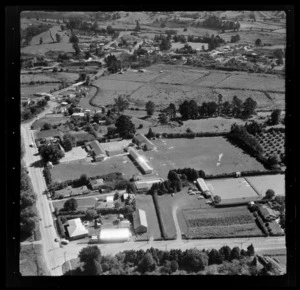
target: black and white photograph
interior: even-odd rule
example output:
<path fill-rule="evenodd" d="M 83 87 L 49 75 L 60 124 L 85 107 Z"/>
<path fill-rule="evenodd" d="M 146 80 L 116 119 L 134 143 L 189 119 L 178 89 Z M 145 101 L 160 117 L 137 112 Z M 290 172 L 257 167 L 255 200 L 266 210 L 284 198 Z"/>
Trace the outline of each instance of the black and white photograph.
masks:
<path fill-rule="evenodd" d="M 19 177 L 20 187 L 17 196 L 19 223 L 17 242 L 19 246 L 17 276 L 27 277 L 48 276 L 153 275 L 160 276 L 184 275 L 231 276 L 287 276 L 287 222 L 288 202 L 294 204 L 292 190 L 288 191 L 286 131 L 288 98 L 293 102 L 293 96 L 287 96 L 288 28 L 289 15 L 285 6 L 280 9 L 229 9 L 169 10 L 102 10 L 100 6 L 89 10 L 33 9 L 29 7 L 17 14 L 19 28 L 17 41 L 18 51 L 19 103 L 14 111 L 20 117 L 17 134 L 20 141 Z"/>

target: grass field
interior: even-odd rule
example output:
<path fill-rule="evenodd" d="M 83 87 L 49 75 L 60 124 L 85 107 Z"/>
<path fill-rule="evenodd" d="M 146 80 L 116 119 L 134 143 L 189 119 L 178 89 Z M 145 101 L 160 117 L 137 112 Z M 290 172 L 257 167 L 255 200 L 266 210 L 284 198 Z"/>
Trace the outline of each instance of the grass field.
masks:
<path fill-rule="evenodd" d="M 56 165 L 54 167 L 51 171 L 53 181 L 60 182 L 71 179 L 76 179 L 80 177 L 80 175 L 84 173 L 90 176 L 102 175 L 114 172 L 122 172 L 125 178 L 131 178 L 133 174 L 138 174 L 139 170 L 134 166 L 127 156 L 121 156 L 119 157 L 112 157 L 100 162 L 89 162 L 84 160 L 74 161 L 68 163 L 64 163 Z"/>
<path fill-rule="evenodd" d="M 155 239 L 159 239 L 161 238 L 161 234 L 157 217 L 152 197 L 151 195 L 145 195 L 139 194 L 141 195 L 136 195 L 136 207 L 137 209 L 141 209 L 145 211 L 148 225 L 148 232 L 142 235 L 146 238 L 147 236 L 152 237 Z"/>
<path fill-rule="evenodd" d="M 52 125 L 57 125 L 61 123 L 63 124 L 69 120 L 69 118 L 64 116 L 61 114 L 49 114 L 44 117 L 37 120 L 32 124 L 34 130 L 36 130 L 42 127 L 44 123 L 48 123 Z"/>
<path fill-rule="evenodd" d="M 50 84 L 38 85 L 22 85 L 21 88 L 21 98 L 24 97 L 33 97 L 33 94 L 38 93 L 50 93 L 50 91 L 54 89 L 58 89 L 59 85 L 60 84 L 54 83 Z"/>
<path fill-rule="evenodd" d="M 285 196 L 285 176 L 283 175 L 263 175 L 265 176 L 260 176 L 248 177 L 244 178 L 255 188 L 255 190 L 264 196 L 266 192 L 269 188 L 274 190 L 276 195 L 280 195 Z"/>
<path fill-rule="evenodd" d="M 230 208 L 225 208 L 219 209 L 215 208 L 205 209 L 187 209 L 183 211 L 184 218 L 186 222 L 185 233 L 190 238 L 221 238 L 228 237 L 261 236 L 263 235 L 261 231 L 257 226 L 253 217 L 246 207 L 232 207 Z"/>
<path fill-rule="evenodd" d="M 154 168 L 161 177 L 166 178 L 169 170 L 179 168 L 190 167 L 199 170 L 203 170 L 208 174 L 215 174 L 249 170 L 264 170 L 264 166 L 255 159 L 246 154 L 240 149 L 232 145 L 222 137 L 202 137 L 204 138 L 186 139 L 162 139 L 154 140 L 153 143 L 157 146 L 158 150 L 145 152 L 144 153 Z M 222 155 L 220 165 L 218 162 L 221 153 Z"/>
<path fill-rule="evenodd" d="M 50 272 L 47 267 L 44 258 L 43 252 L 42 245 L 25 245 L 20 247 L 20 273 L 23 276 L 50 276 Z"/>
<path fill-rule="evenodd" d="M 251 186 L 244 178 L 229 178 L 227 179 L 217 179 L 207 180 L 206 182 L 208 186 L 212 191 L 213 195 L 217 195 L 221 197 L 221 203 L 232 202 L 237 201 L 235 202 L 249 201 L 256 200 L 260 198 L 260 197 Z"/>

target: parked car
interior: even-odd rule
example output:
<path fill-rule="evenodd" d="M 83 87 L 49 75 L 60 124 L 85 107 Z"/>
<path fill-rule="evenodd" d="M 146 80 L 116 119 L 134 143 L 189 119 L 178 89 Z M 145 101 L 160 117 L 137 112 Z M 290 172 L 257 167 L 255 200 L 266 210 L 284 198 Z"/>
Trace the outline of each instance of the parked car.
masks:
<path fill-rule="evenodd" d="M 66 245 L 70 242 L 68 240 L 64 239 L 62 239 L 61 242 L 63 245 Z"/>

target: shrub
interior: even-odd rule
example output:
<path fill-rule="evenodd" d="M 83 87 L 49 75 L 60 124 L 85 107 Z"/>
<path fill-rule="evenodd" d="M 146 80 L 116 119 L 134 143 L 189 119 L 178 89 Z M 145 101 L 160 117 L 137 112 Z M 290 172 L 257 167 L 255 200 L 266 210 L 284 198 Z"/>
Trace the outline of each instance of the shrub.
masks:
<path fill-rule="evenodd" d="M 52 182 L 52 178 L 50 170 L 47 166 L 43 171 L 45 179 L 47 186 L 49 186 Z"/>
<path fill-rule="evenodd" d="M 66 237 L 65 234 L 65 230 L 62 223 L 60 216 L 58 216 L 56 222 L 57 220 L 57 224 L 58 232 L 61 238 L 65 238 Z"/>
<path fill-rule="evenodd" d="M 165 239 L 168 238 L 167 234 L 166 234 L 162 218 L 160 208 L 159 203 L 157 199 L 157 193 L 155 190 L 154 193 L 152 195 L 154 204 L 156 211 L 157 216 L 160 228 L 162 237 Z"/>

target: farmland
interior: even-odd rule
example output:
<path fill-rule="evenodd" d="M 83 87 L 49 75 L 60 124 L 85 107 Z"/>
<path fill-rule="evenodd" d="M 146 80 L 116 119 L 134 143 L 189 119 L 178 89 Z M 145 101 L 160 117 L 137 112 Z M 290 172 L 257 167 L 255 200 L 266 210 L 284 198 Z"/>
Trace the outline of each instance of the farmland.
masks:
<path fill-rule="evenodd" d="M 263 197 L 268 189 L 274 189 L 276 195 L 280 195 L 285 196 L 285 176 L 283 175 L 266 175 L 264 176 L 263 176 L 246 177 L 246 179 L 251 186 L 258 192 L 259 192 Z"/>
<path fill-rule="evenodd" d="M 239 202 L 246 202 L 255 200 L 260 199 L 259 195 L 244 178 L 230 178 L 228 179 L 217 179 L 207 180 L 207 186 L 212 190 L 213 195 L 217 195 L 221 197 L 221 204 Z"/>
<path fill-rule="evenodd" d="M 142 238 L 146 240 L 147 239 L 153 237 L 151 238 L 157 239 L 161 239 L 161 234 L 157 217 L 152 197 L 151 195 L 136 195 L 136 208 L 144 210 L 146 213 L 147 220 L 148 226 L 149 229 L 147 233 L 143 234 L 143 237 L 138 237 L 138 240 Z"/>
<path fill-rule="evenodd" d="M 71 179 L 75 179 L 79 178 L 81 174 L 85 173 L 88 176 L 93 176 L 102 175 L 114 172 L 122 172 L 126 178 L 131 178 L 133 174 L 139 173 L 138 169 L 134 166 L 127 156 L 110 157 L 104 161 L 95 163 L 84 160 L 74 161 L 66 163 L 55 165 L 51 172 L 53 181 L 60 182 L 65 181 Z"/>
<path fill-rule="evenodd" d="M 38 85 L 22 85 L 21 88 L 21 98 L 26 97 L 34 97 L 33 94 L 38 93 L 50 93 L 50 91 L 54 89 L 58 89 L 59 85 L 58 83 L 48 83 L 50 84 Z"/>
<path fill-rule="evenodd" d="M 169 170 L 179 168 L 190 167 L 199 170 L 203 170 L 208 174 L 216 174 L 228 172 L 251 170 L 264 170 L 264 166 L 253 158 L 246 154 L 240 149 L 230 144 L 222 137 L 201 137 L 203 138 L 187 139 L 164 139 L 154 140 L 153 142 L 159 150 L 155 151 L 143 152 L 146 156 L 159 175 L 164 178 L 168 175 Z M 221 160 L 218 166 L 218 161 L 221 154 Z"/>
<path fill-rule="evenodd" d="M 185 231 L 186 235 L 190 238 L 210 238 L 231 237 L 262 236 L 263 234 L 257 226 L 253 217 L 246 207 L 234 207 L 232 208 L 226 208 L 218 209 L 214 208 L 208 209 L 187 209 L 183 211 L 184 218 L 186 222 Z"/>

